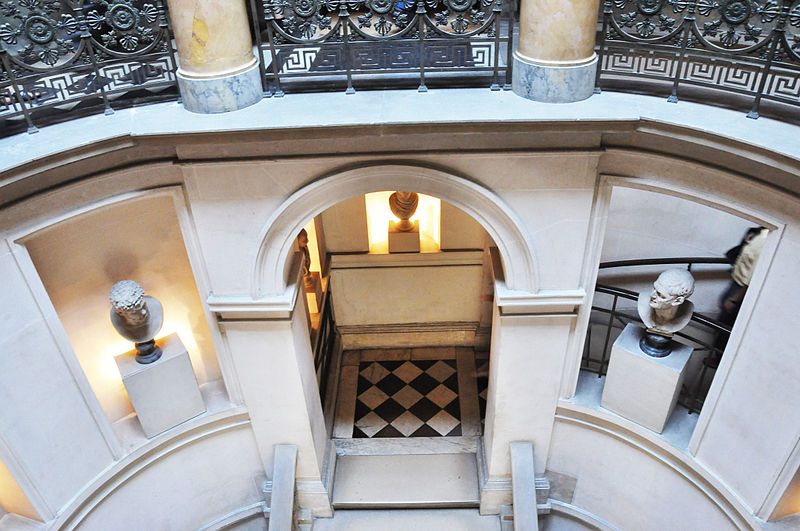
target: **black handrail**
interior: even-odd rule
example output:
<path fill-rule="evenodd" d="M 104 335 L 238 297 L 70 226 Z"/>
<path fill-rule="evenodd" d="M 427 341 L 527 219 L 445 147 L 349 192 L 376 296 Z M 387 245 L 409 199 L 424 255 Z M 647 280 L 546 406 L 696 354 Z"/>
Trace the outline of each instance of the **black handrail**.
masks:
<path fill-rule="evenodd" d="M 331 291 L 329 281 L 323 297 L 321 306 L 319 324 L 315 335 L 313 344 L 314 362 L 315 371 L 318 379 L 319 390 L 321 400 L 325 400 L 332 352 L 335 345 L 336 333 Z"/>
<path fill-rule="evenodd" d="M 729 264 L 728 259 L 723 257 L 672 257 L 670 258 L 655 258 L 624 260 L 602 262 L 598 265 L 600 269 L 620 267 L 645 266 L 653 265 L 696 264 Z"/>
<path fill-rule="evenodd" d="M 595 290 L 597 292 L 609 294 L 618 297 L 630 300 L 638 300 L 639 293 L 623 288 L 615 287 L 602 284 L 597 284 Z M 730 333 L 731 326 L 709 317 L 695 312 L 692 316 L 691 320 L 709 327 L 718 332 Z"/>

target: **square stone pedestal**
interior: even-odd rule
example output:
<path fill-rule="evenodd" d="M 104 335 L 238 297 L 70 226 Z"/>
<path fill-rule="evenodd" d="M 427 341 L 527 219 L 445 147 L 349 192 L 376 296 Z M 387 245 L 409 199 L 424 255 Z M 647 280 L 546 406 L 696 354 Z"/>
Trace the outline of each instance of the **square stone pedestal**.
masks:
<path fill-rule="evenodd" d="M 420 252 L 420 245 L 419 220 L 413 222 L 413 229 L 409 231 L 401 231 L 397 230 L 398 223 L 390 220 L 388 233 L 389 253 L 403 253 Z"/>
<path fill-rule="evenodd" d="M 319 272 L 310 272 L 312 280 L 312 285 L 306 285 L 305 288 L 309 313 L 319 313 L 321 309 L 322 299 L 323 293 L 321 280 Z"/>
<path fill-rule="evenodd" d="M 661 433 L 675 406 L 684 379 L 686 367 L 694 348 L 672 341 L 675 346 L 668 356 L 661 358 L 652 357 L 640 350 L 639 341 L 645 335 L 645 330 L 634 324 L 628 324 L 612 346 L 607 374 L 601 402 L 601 406 L 654 431 Z"/>
<path fill-rule="evenodd" d="M 156 342 L 163 352 L 158 360 L 149 364 L 140 364 L 135 360 L 136 349 L 114 357 L 131 402 L 146 436 L 150 438 L 206 411 L 188 353 L 177 334 L 172 334 Z"/>

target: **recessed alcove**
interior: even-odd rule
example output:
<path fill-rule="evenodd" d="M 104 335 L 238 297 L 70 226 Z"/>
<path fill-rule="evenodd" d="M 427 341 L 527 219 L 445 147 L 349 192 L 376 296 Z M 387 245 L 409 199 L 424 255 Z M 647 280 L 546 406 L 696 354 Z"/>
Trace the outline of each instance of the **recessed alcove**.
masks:
<path fill-rule="evenodd" d="M 342 335 L 343 349 L 427 346 L 473 346 L 477 340 L 483 348 L 488 348 L 488 337 L 491 324 L 491 284 L 487 249 L 494 244 L 486 231 L 471 217 L 456 207 L 435 197 L 420 194 L 418 212 L 412 219 L 420 219 L 420 253 L 388 253 L 387 233 L 390 220 L 396 220 L 387 206 L 392 191 L 385 191 L 358 196 L 339 203 L 323 211 L 317 219 L 317 238 L 325 276 L 329 276 L 336 309 L 336 325 Z"/>
<path fill-rule="evenodd" d="M 718 321 L 720 300 L 730 285 L 732 267 L 725 255 L 726 251 L 740 243 L 748 229 L 759 227 L 756 222 L 686 198 L 633 187 L 613 186 L 610 191 L 600 264 L 574 403 L 608 412 L 600 404 L 614 343 L 628 323 L 641 324 L 638 314 L 636 297 L 641 293 L 650 293 L 659 274 L 668 269 L 689 269 L 695 281 L 694 292 L 689 299 L 694 305 L 695 320 L 677 334 L 674 339 L 693 348 L 679 392 L 678 404 L 668 419 L 660 437 L 680 450 L 686 451 L 730 334 L 719 329 L 716 325 L 732 326 Z"/>
<path fill-rule="evenodd" d="M 123 338 L 112 327 L 109 317 L 108 291 L 118 280 L 131 279 L 142 285 L 146 292 L 161 301 L 164 309 L 164 324 L 157 338 L 176 332 L 187 348 L 196 377 L 207 402 L 227 401 L 221 381 L 220 370 L 188 257 L 172 193 L 156 192 L 105 205 L 86 211 L 43 228 L 19 240 L 27 250 L 81 367 L 108 420 L 114 427 L 123 446 L 130 449 L 143 437 L 113 357 L 129 350 L 134 346 Z"/>

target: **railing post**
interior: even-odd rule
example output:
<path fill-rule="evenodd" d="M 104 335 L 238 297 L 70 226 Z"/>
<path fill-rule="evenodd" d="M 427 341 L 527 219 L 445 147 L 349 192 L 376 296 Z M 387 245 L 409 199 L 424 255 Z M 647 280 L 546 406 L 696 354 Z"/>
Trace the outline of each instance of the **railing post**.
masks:
<path fill-rule="evenodd" d="M 345 94 L 350 95 L 355 94 L 355 90 L 352 83 L 352 63 L 351 59 L 352 51 L 350 44 L 349 22 L 349 12 L 345 1 L 341 1 L 339 13 L 340 21 L 342 25 L 343 49 L 347 83 Z"/>
<path fill-rule="evenodd" d="M 104 105 L 104 115 L 110 115 L 115 113 L 111 107 L 106 93 L 105 86 L 101 79 L 101 75 L 93 45 L 91 41 L 91 34 L 87 25 L 84 11 L 90 7 L 89 5 L 83 5 L 78 16 L 78 23 L 81 30 L 80 36 L 82 41 L 85 42 L 87 51 L 90 59 L 95 78 L 96 84 L 99 88 Z"/>
<path fill-rule="evenodd" d="M 760 102 L 764 91 L 778 44 L 783 38 L 787 15 L 786 10 L 782 10 L 777 26 L 775 27 L 771 36 L 771 41 L 768 53 L 767 60 L 762 73 L 757 93 L 754 101 L 753 106 L 746 116 L 751 119 L 758 119 Z"/>
<path fill-rule="evenodd" d="M 22 91 L 17 81 L 16 76 L 10 64 L 7 53 L 4 50 L 0 49 L 0 55 L 2 58 L 3 67 L 8 74 L 13 88 L 14 94 L 21 107 L 28 126 L 27 133 L 32 134 L 38 132 L 38 128 L 33 124 L 29 109 L 25 103 L 22 95 Z"/>
<path fill-rule="evenodd" d="M 271 94 L 277 98 L 283 97 L 284 95 L 280 80 L 280 68 L 278 64 L 278 59 L 276 51 L 276 46 L 274 38 L 273 22 L 274 20 L 273 5 L 271 0 L 265 0 L 263 3 L 264 16 L 266 25 L 267 33 L 271 56 L 272 68 L 275 81 L 275 92 Z"/>
<path fill-rule="evenodd" d="M 683 21 L 684 27 L 681 45 L 681 47 L 674 77 L 672 92 L 667 101 L 671 103 L 678 103 L 678 98 L 677 93 L 685 55 L 695 18 L 695 1 L 689 2 L 687 14 Z"/>
<path fill-rule="evenodd" d="M 515 23 L 515 19 L 514 15 L 515 11 L 509 0 L 506 0 L 508 9 L 507 20 L 507 50 L 506 59 L 505 82 L 504 80 L 503 90 L 512 90 L 513 58 L 513 50 L 514 42 L 513 40 Z"/>
<path fill-rule="evenodd" d="M 600 38 L 597 55 L 598 55 L 598 60 L 596 73 L 594 93 L 601 94 L 600 81 L 603 64 L 605 40 L 608 29 L 609 22 L 612 12 L 612 4 L 611 0 L 606 0 L 604 3 L 602 32 Z"/>
<path fill-rule="evenodd" d="M 272 95 L 267 86 L 266 81 L 266 72 L 264 64 L 263 52 L 260 26 L 259 21 L 259 12 L 255 0 L 250 0 L 251 11 L 253 19 L 252 22 L 255 39 L 255 44 L 258 55 L 259 70 L 262 84 L 262 92 L 264 97 L 271 97 Z"/>
<path fill-rule="evenodd" d="M 494 64 L 493 81 L 489 90 L 496 91 L 502 90 L 499 84 L 499 72 L 500 42 L 501 22 L 502 0 L 496 0 L 493 5 L 493 14 L 495 18 L 495 35 L 494 56 L 493 60 Z"/>
<path fill-rule="evenodd" d="M 419 46 L 419 51 L 418 55 L 419 62 L 420 84 L 418 88 L 418 92 L 427 92 L 427 87 L 425 81 L 425 70 L 424 66 L 425 60 L 424 37 L 425 31 L 425 13 L 426 15 L 425 2 L 422 0 L 416 0 L 416 13 L 418 20 Z"/>
<path fill-rule="evenodd" d="M 160 21 L 159 25 L 162 31 L 162 35 L 166 42 L 170 61 L 173 67 L 172 73 L 173 77 L 173 80 L 176 80 L 176 74 L 178 66 L 177 51 L 173 44 L 173 33 L 170 19 L 167 13 L 167 7 L 164 0 L 157 0 L 157 8 L 159 13 Z M 179 89 L 177 99 L 178 103 L 182 103 L 182 100 Z"/>
<path fill-rule="evenodd" d="M 609 316 L 606 332 L 606 336 L 603 349 L 601 356 L 600 366 L 598 372 L 598 379 L 604 375 L 603 368 L 605 364 L 606 360 L 608 347 L 610 339 L 610 335 L 613 325 L 613 321 L 615 316 L 615 312 L 618 299 L 618 295 L 614 295 L 612 306 Z"/>

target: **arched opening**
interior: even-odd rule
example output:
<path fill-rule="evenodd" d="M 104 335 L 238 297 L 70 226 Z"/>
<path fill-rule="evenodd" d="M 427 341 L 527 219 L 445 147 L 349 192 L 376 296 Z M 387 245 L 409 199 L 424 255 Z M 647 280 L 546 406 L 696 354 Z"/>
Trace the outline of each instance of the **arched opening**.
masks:
<path fill-rule="evenodd" d="M 538 291 L 538 276 L 532 240 L 516 214 L 493 192 L 468 180 L 440 170 L 417 165 L 381 164 L 359 167 L 335 172 L 302 188 L 290 196 L 268 219 L 261 233 L 253 267 L 251 292 L 254 299 L 269 297 L 279 297 L 284 294 L 289 282 L 291 263 L 288 259 L 295 243 L 296 236 L 308 222 L 325 209 L 357 195 L 386 190 L 411 190 L 439 198 L 462 210 L 483 226 L 497 245 L 502 258 L 506 282 L 509 288 L 534 293 Z"/>
<path fill-rule="evenodd" d="M 375 457 L 412 456 L 402 466 L 417 470 L 433 484 L 456 476 L 469 481 L 453 503 L 479 504 L 477 458 L 488 399 L 489 354 L 495 274 L 514 292 L 532 296 L 537 291 L 536 272 L 530 239 L 514 213 L 495 194 L 466 180 L 428 168 L 392 165 L 359 168 L 339 173 L 335 181 L 324 178 L 298 191 L 278 208 L 265 227 L 254 270 L 253 295 L 258 301 L 289 294 L 295 285 L 308 316 L 311 345 L 327 430 L 337 456 L 333 506 L 340 508 L 359 502 L 348 495 L 348 470 L 359 469 L 360 491 L 364 491 L 363 481 L 376 481 L 374 492 L 382 491 L 380 474 L 363 472 L 375 468 Z M 367 195 L 380 192 L 381 202 L 398 190 L 428 195 L 440 203 L 439 219 L 428 225 L 439 227 L 439 234 L 420 244 L 427 236 L 416 234 L 417 248 L 393 250 L 391 226 L 370 227 Z M 311 265 L 302 281 L 288 282 L 293 276 L 307 259 Z M 388 233 L 381 245 L 370 245 L 370 231 Z M 308 259 L 294 253 L 300 246 L 308 248 Z M 420 456 L 420 440 L 428 450 L 425 457 Z M 319 258 L 310 258 L 315 247 Z"/>

